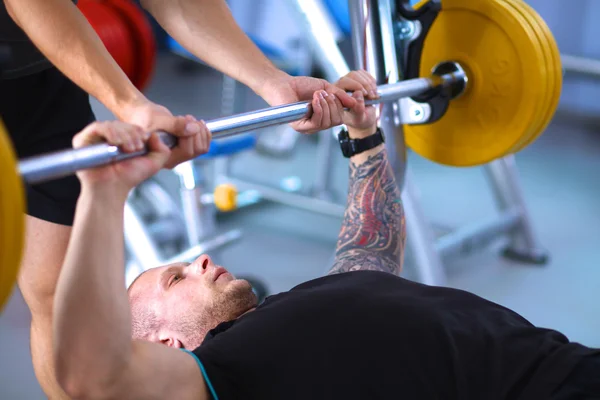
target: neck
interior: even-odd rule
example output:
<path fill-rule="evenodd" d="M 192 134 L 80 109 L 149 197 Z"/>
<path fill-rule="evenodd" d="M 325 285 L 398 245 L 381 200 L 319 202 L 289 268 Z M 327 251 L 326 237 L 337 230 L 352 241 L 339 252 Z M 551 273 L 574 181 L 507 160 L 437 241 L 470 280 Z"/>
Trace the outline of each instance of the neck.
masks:
<path fill-rule="evenodd" d="M 250 309 L 241 314 L 238 318 L 242 316 L 255 310 L 256 310 L 256 307 L 254 307 Z"/>
<path fill-rule="evenodd" d="M 204 330 L 200 330 L 199 335 L 195 338 L 191 340 L 187 343 L 185 343 L 185 348 L 189 350 L 195 349 L 195 348 L 199 347 L 204 340 L 206 336 L 210 330 L 216 328 L 219 324 L 228 321 L 221 321 L 211 328 Z M 239 315 L 239 316 L 231 320 L 236 320 L 245 315 L 257 309 L 256 307 L 252 307 Z"/>

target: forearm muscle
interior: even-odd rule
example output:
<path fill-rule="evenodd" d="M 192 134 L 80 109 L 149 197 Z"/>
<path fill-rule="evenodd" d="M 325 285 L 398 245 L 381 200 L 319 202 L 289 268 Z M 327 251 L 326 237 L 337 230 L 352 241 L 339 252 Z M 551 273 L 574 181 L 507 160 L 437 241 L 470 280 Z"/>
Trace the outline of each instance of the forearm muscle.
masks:
<path fill-rule="evenodd" d="M 223 0 L 144 0 L 141 2 L 173 38 L 190 52 L 214 68 L 250 87 L 253 91 L 262 96 L 266 80 L 285 74 L 274 66 L 271 62 L 257 47 L 242 30 L 233 17 L 227 3 Z"/>
<path fill-rule="evenodd" d="M 85 385 L 85 391 L 94 393 L 95 388 L 111 387 L 111 381 L 125 368 L 131 354 L 131 326 L 129 305 L 126 293 L 124 273 L 123 214 L 124 199 L 99 191 L 92 193 L 82 189 L 75 218 L 73 232 L 57 287 L 54 314 L 54 348 L 57 379 L 69 394 L 78 393 L 82 390 L 81 385 Z"/>

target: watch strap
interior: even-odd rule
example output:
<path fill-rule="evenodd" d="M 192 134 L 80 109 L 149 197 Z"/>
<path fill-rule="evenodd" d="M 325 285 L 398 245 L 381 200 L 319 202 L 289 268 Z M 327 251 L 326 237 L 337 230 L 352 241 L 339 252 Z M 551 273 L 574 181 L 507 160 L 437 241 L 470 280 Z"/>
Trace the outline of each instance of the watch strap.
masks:
<path fill-rule="evenodd" d="M 371 135 L 367 137 L 358 139 L 350 139 L 347 129 L 342 129 L 338 136 L 343 155 L 348 158 L 376 147 L 385 142 L 384 134 L 378 126 L 376 131 Z"/>

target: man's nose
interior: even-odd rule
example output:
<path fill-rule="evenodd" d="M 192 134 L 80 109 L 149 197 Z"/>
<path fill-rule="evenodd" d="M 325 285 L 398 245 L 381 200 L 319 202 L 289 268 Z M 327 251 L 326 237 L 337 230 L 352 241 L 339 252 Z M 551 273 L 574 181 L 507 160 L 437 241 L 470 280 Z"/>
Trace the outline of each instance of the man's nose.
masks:
<path fill-rule="evenodd" d="M 210 268 L 214 268 L 214 264 L 211 258 L 207 255 L 201 255 L 201 256 L 197 258 L 195 262 L 193 263 L 195 268 L 195 272 L 200 275 L 206 273 Z"/>

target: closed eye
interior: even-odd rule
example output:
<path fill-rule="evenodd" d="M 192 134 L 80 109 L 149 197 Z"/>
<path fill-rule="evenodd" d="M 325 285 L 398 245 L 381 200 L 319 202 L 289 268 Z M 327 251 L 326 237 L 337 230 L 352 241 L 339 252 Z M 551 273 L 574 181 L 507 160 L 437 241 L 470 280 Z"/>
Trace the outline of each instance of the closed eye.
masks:
<path fill-rule="evenodd" d="M 177 274 L 175 274 L 171 276 L 168 283 L 168 287 L 170 287 L 174 284 L 181 280 L 182 279 L 181 275 Z"/>

